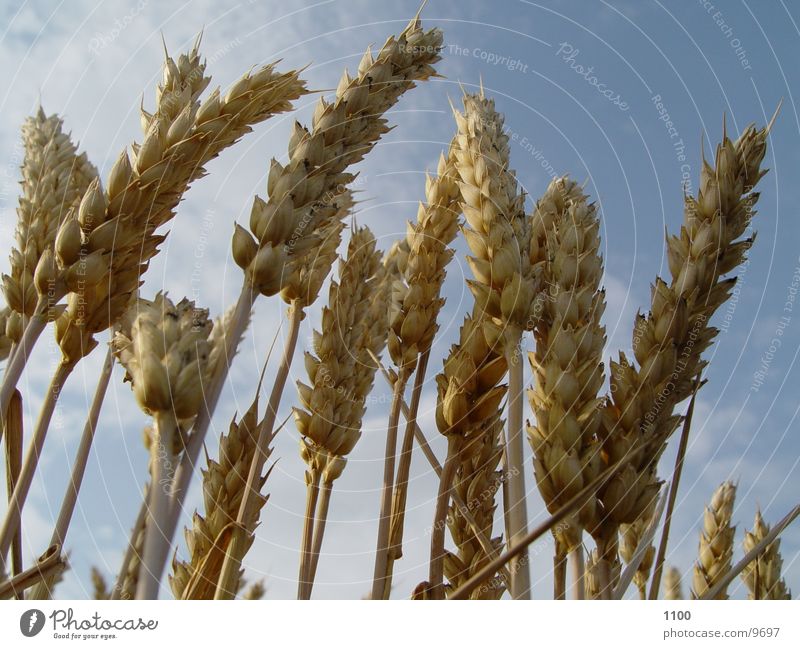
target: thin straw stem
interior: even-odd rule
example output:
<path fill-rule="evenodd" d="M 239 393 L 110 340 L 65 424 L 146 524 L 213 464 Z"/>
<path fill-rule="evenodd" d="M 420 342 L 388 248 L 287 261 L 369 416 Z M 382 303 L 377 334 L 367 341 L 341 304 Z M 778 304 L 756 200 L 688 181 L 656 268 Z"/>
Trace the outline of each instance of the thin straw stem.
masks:
<path fill-rule="evenodd" d="M 59 544 L 63 546 L 75 507 L 87 464 L 101 409 L 110 380 L 114 363 L 113 349 L 109 346 L 85 424 L 74 463 L 70 482 L 67 487 L 59 514 L 51 539 L 51 545 Z"/>
<path fill-rule="evenodd" d="M 20 392 L 15 389 L 5 415 L 7 432 L 5 448 L 6 454 L 6 471 L 8 498 L 10 503 L 21 470 L 23 450 L 23 423 L 22 398 Z M 22 540 L 21 529 L 18 529 L 12 541 L 11 552 L 11 574 L 15 575 L 23 571 L 22 546 Z"/>
<path fill-rule="evenodd" d="M 444 548 L 446 520 L 453 480 L 457 467 L 460 444 L 458 439 L 451 435 L 448 439 L 448 448 L 446 460 L 441 474 L 437 496 L 431 540 L 431 550 L 429 570 L 429 586 L 432 599 L 444 599 L 443 574 L 445 552 Z"/>
<path fill-rule="evenodd" d="M 657 599 L 664 565 L 673 512 L 675 506 L 679 483 L 681 478 L 687 448 L 697 391 L 701 384 L 699 376 L 687 411 L 680 439 L 674 467 L 663 528 L 655 561 L 649 596 L 651 600 Z"/>
<path fill-rule="evenodd" d="M 257 492 L 256 486 L 262 474 L 267 457 L 267 447 L 273 437 L 275 420 L 296 347 L 303 311 L 298 301 L 293 300 L 288 309 L 289 327 L 283 355 L 276 372 L 275 379 L 265 415 L 258 428 L 258 439 L 237 517 L 237 525 L 239 533 L 234 535 L 234 540 L 225 556 L 215 594 L 215 599 L 228 598 L 235 596 L 226 586 L 238 572 L 241 564 L 240 547 L 241 532 L 246 516 L 252 505 L 253 499 Z"/>
<path fill-rule="evenodd" d="M 557 540 L 553 559 L 554 565 L 554 600 L 566 600 L 567 561 L 567 555 Z"/>
<path fill-rule="evenodd" d="M 478 540 L 482 548 L 491 559 L 499 556 L 498 552 L 477 522 L 464 501 L 457 491 L 451 491 L 451 498 L 458 508 L 460 513 L 470 526 L 472 532 Z M 423 431 L 415 419 L 414 435 L 417 442 L 437 477 L 441 477 L 442 467 L 427 440 Z M 380 369 L 382 374 L 389 385 L 393 384 L 387 371 L 378 357 L 374 354 L 370 353 L 373 360 Z M 410 409 L 405 400 L 401 400 L 401 410 L 405 418 L 410 420 Z M 504 566 L 500 571 L 507 588 L 510 581 L 510 576 Z"/>
<path fill-rule="evenodd" d="M 583 547 L 578 546 L 569 553 L 569 560 L 572 571 L 572 585 L 573 599 L 580 600 L 585 600 L 585 563 Z"/>
<path fill-rule="evenodd" d="M 146 505 L 149 499 L 149 495 L 150 485 L 145 485 L 143 501 L 144 506 L 140 508 L 137 518 L 133 526 L 130 538 L 117 578 L 114 589 L 112 590 L 110 599 L 115 600 L 121 599 L 124 588 L 124 584 L 130 569 L 131 564 L 137 552 L 136 543 L 136 539 L 142 530 L 146 525 L 148 513 L 148 509 Z"/>
<path fill-rule="evenodd" d="M 405 414 L 406 424 L 403 437 L 393 493 L 390 526 L 390 547 L 387 558 L 386 578 L 384 590 L 387 599 L 391 586 L 394 562 L 402 556 L 402 547 L 409 478 L 413 449 L 413 445 L 417 424 L 417 416 L 431 348 L 427 349 L 419 355 L 410 404 Z"/>
<path fill-rule="evenodd" d="M 380 512 L 378 528 L 376 554 L 371 599 L 387 599 L 387 577 L 390 527 L 392 507 L 392 496 L 394 480 L 399 418 L 407 377 L 402 373 L 394 382 L 392 399 L 387 428 L 384 462 L 383 484 L 381 494 Z"/>
<path fill-rule="evenodd" d="M 11 542 L 21 523 L 21 514 L 33 480 L 43 448 L 47 433 L 62 387 L 74 368 L 74 364 L 66 364 L 61 361 L 55 370 L 39 414 L 37 422 L 20 475 L 9 503 L 9 507 L 0 532 L 0 571 L 4 570 L 5 558 L 8 552 Z M 24 356 L 22 350 L 17 356 Z"/>
<path fill-rule="evenodd" d="M 309 482 L 307 486 L 307 495 L 300 558 L 297 599 L 307 599 L 311 595 L 306 596 L 309 580 L 309 568 L 311 561 L 312 547 L 314 539 L 314 522 L 319 491 L 320 472 L 314 467 L 309 467 Z"/>
<path fill-rule="evenodd" d="M 145 535 L 144 550 L 137 584 L 136 599 L 157 599 L 163 565 L 159 563 L 160 547 L 170 542 L 164 538 L 170 506 L 170 473 L 174 467 L 174 440 L 177 433 L 177 421 L 172 413 L 163 411 L 156 414 L 154 420 L 154 438 L 151 444 L 151 461 L 152 481 L 149 502 L 150 514 Z"/>
<path fill-rule="evenodd" d="M 314 534 L 313 547 L 311 555 L 311 560 L 307 576 L 307 588 L 306 599 L 310 599 L 313 587 L 320 555 L 323 538 L 327 521 L 333 482 L 331 481 L 323 481 L 314 530 Z"/>
<path fill-rule="evenodd" d="M 43 303 L 41 299 L 36 311 L 36 315 L 30 318 L 21 338 L 12 356 L 9 357 L 8 363 L 4 371 L 2 385 L 0 389 L 0 413 L 5 413 L 16 386 L 30 356 L 36 342 L 46 326 L 46 319 L 45 315 L 39 315 Z M 3 423 L 3 429 L 0 429 L 0 441 L 2 441 L 4 427 Z"/>
<path fill-rule="evenodd" d="M 53 579 L 66 568 L 66 559 L 61 555 L 61 546 L 52 546 L 39 558 L 36 564 L 27 570 L 7 580 L 0 583 L 0 600 L 21 596 L 26 589 L 34 587 L 43 582 L 47 582 Z"/>
<path fill-rule="evenodd" d="M 509 327 L 506 352 L 509 371 L 508 406 L 508 433 L 506 441 L 508 463 L 505 478 L 508 483 L 507 493 L 509 500 L 507 510 L 509 537 L 508 544 L 517 544 L 527 532 L 527 516 L 525 486 L 525 473 L 523 447 L 523 366 L 519 352 L 522 331 L 515 327 Z M 510 592 L 513 599 L 530 599 L 530 575 L 527 551 L 523 550 L 512 562 L 510 566 L 511 581 Z"/>

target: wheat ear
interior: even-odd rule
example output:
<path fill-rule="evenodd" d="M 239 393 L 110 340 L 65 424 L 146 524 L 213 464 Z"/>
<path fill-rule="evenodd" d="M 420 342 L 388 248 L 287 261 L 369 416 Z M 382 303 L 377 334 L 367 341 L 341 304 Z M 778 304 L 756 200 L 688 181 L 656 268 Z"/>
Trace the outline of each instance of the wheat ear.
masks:
<path fill-rule="evenodd" d="M 285 166 L 272 159 L 267 186 L 269 198 L 266 202 L 256 197 L 250 217 L 250 235 L 245 231 L 239 232 L 240 244 L 235 260 L 244 270 L 251 285 L 263 295 L 275 295 L 284 287 L 292 272 L 285 265 L 303 256 L 318 243 L 318 233 L 339 211 L 338 198 L 356 176 L 347 169 L 361 160 L 389 129 L 384 114 L 406 91 L 435 74 L 432 65 L 438 61 L 443 34 L 436 29 L 425 32 L 417 15 L 397 37 L 391 35 L 375 58 L 369 49 L 362 59 L 355 78 L 345 72 L 340 80 L 333 103 L 321 98 L 316 108 L 310 130 L 296 122 L 288 147 L 289 159 Z M 283 296 L 288 302 L 299 296 L 291 293 Z"/>
<path fill-rule="evenodd" d="M 736 487 L 732 482 L 725 482 L 716 489 L 709 504 L 705 510 L 698 554 L 698 560 L 695 564 L 693 578 L 692 599 L 702 598 L 731 567 L 735 529 L 731 522 L 734 506 Z M 720 599 L 728 599 L 727 592 L 723 589 L 715 598 Z"/>
<path fill-rule="evenodd" d="M 347 457 L 360 437 L 366 398 L 372 387 L 376 368 L 370 354 L 380 355 L 386 340 L 388 307 L 387 302 L 388 287 L 380 261 L 380 252 L 375 250 L 375 238 L 367 227 L 353 231 L 348 247 L 347 257 L 340 261 L 338 282 L 332 282 L 329 292 L 328 306 L 323 308 L 321 331 L 314 331 L 314 354 L 306 353 L 305 363 L 310 385 L 302 382 L 297 383 L 302 408 L 294 410 L 295 421 L 301 437 L 301 454 L 308 466 L 305 477 L 307 488 L 307 510 L 312 516 L 305 521 L 298 586 L 298 599 L 310 598 L 333 485 L 346 466 Z M 318 488 L 320 500 L 316 502 Z"/>
<path fill-rule="evenodd" d="M 605 408 L 600 434 L 606 459 L 612 463 L 644 439 L 647 443 L 643 450 L 635 454 L 629 466 L 612 480 L 599 495 L 597 515 L 592 532 L 607 562 L 615 561 L 617 527 L 622 523 L 633 523 L 642 513 L 658 489 L 656 466 L 669 438 L 680 423 L 681 417 L 674 414 L 675 406 L 691 395 L 705 363 L 701 355 L 711 344 L 718 330 L 708 325 L 711 317 L 730 295 L 737 279 L 723 277 L 743 262 L 755 237 L 742 238 L 750 224 L 759 195 L 752 189 L 765 172 L 761 167 L 771 123 L 765 129 L 748 126 L 734 143 L 723 133 L 723 142 L 717 147 L 714 167 L 704 160 L 698 197 L 685 197 L 684 221 L 679 235 L 666 238 L 671 282 L 657 278 L 652 290 L 650 314 L 637 315 L 633 335 L 633 349 L 639 370 L 621 353 L 618 362 L 611 362 L 611 395 Z"/>
<path fill-rule="evenodd" d="M 267 65 L 255 73 L 246 75 L 230 89 L 223 100 L 216 94 L 198 108 L 192 94 L 184 93 L 185 105 L 173 121 L 163 110 L 151 126 L 141 145 L 134 146 L 135 160 L 133 165 L 124 151 L 112 169 L 104 192 L 96 179 L 89 185 L 77 209 L 63 221 L 56 236 L 55 251 L 45 250 L 34 274 L 36 289 L 52 303 L 68 293 L 66 308 L 55 310 L 55 333 L 62 355 L 40 414 L 14 499 L 14 506 L 6 517 L 0 537 L 0 554 L 4 555 L 16 528 L 44 442 L 51 417 L 63 384 L 77 362 L 97 345 L 94 335 L 108 328 L 121 317 L 140 283 L 140 278 L 164 237 L 154 232 L 172 218 L 183 193 L 191 182 L 204 174 L 203 165 L 250 129 L 250 125 L 291 107 L 290 101 L 306 91 L 296 72 L 280 75 Z M 19 346 L 25 354 L 36 338 L 27 329 Z M 16 383 L 10 371 L 0 392 L 0 405 L 6 406 L 6 380 Z"/>
<path fill-rule="evenodd" d="M 304 256 L 317 244 L 330 221 L 342 213 L 337 198 L 354 177 L 345 169 L 363 158 L 388 129 L 382 114 L 398 101 L 401 95 L 420 81 L 435 75 L 432 64 L 439 60 L 442 37 L 440 30 L 423 31 L 417 15 L 398 37 L 390 37 L 374 60 L 369 51 L 360 63 L 358 76 L 352 79 L 346 72 L 338 86 L 334 103 L 330 104 L 320 99 L 310 131 L 297 124 L 289 145 L 290 164 L 285 167 L 274 161 L 268 180 L 270 203 L 256 204 L 250 221 L 253 235 L 242 248 L 247 253 L 236 260 L 245 271 L 246 281 L 253 291 L 269 296 L 285 288 L 284 277 L 288 277 L 286 265 Z M 290 304 L 290 337 L 273 388 L 268 409 L 275 412 L 281 397 L 297 338 L 296 333 L 302 313 L 301 296 L 284 293 L 283 298 Z M 242 559 L 235 550 L 227 554 L 221 578 L 221 584 L 234 573 L 234 565 Z M 263 455 L 257 451 L 248 477 L 253 481 L 263 466 Z M 275 416 L 260 431 L 260 437 L 270 435 Z M 242 504 L 241 519 L 248 504 L 249 490 Z M 227 591 L 222 588 L 217 591 L 223 595 Z"/>
<path fill-rule="evenodd" d="M 601 289 L 602 261 L 599 255 L 599 221 L 595 209 L 574 181 L 561 177 L 553 181 L 537 204 L 533 216 L 534 238 L 538 247 L 545 250 L 547 260 L 544 271 L 546 290 L 537 303 L 536 348 L 529 356 L 535 380 L 529 396 L 535 419 L 528 429 L 529 438 L 534 454 L 534 471 L 538 487 L 549 511 L 554 512 L 600 473 L 599 445 L 596 438 L 600 418 L 598 393 L 604 379 L 602 357 L 606 337 L 601 318 L 605 308 L 605 294 Z M 572 558 L 579 562 L 582 551 L 582 534 L 586 519 L 594 519 L 593 500 L 555 530 L 557 557 L 575 553 Z M 583 584 L 583 577 L 574 579 L 577 584 Z"/>
<path fill-rule="evenodd" d="M 791 593 L 781 575 L 783 561 L 780 552 L 780 538 L 768 545 L 762 553 L 742 571 L 741 576 L 749 591 L 749 599 L 760 600 L 786 600 L 791 599 Z M 770 526 L 765 523 L 762 517 L 760 509 L 757 509 L 752 530 L 746 532 L 743 544 L 745 553 L 749 552 L 755 547 L 766 537 L 770 530 Z"/>
<path fill-rule="evenodd" d="M 205 174 L 204 165 L 252 129 L 252 125 L 291 108 L 291 102 L 307 92 L 296 71 L 277 73 L 272 64 L 246 74 L 233 84 L 224 96 L 217 89 L 201 104 L 198 95 L 209 81 L 204 75 L 205 64 L 200 63 L 196 45 L 190 54 L 177 64 L 167 55 L 164 66 L 164 80 L 157 91 L 157 108 L 152 117 L 143 112 L 143 125 L 147 127 L 142 143 L 132 146 L 133 160 L 123 151 L 110 173 L 104 192 L 97 184 L 89 188 L 76 215 L 78 227 L 72 226 L 77 245 L 73 247 L 76 255 L 91 261 L 91 277 L 84 277 L 84 284 L 73 286 L 68 282 L 69 293 L 66 312 L 56 321 L 56 336 L 66 358 L 75 360 L 88 353 L 95 346 L 94 335 L 118 320 L 139 285 L 141 276 L 164 238 L 155 231 L 172 219 L 183 194 L 191 183 Z"/>
<path fill-rule="evenodd" d="M 450 584 L 467 580 L 488 562 L 489 557 L 463 517 L 456 514 L 453 524 L 457 526 L 458 561 L 447 560 L 444 548 L 444 536 L 451 489 L 458 491 L 481 530 L 490 537 L 495 506 L 494 495 L 501 480 L 496 473 L 501 454 L 497 453 L 502 437 L 501 403 L 506 394 L 506 386 L 499 383 L 507 372 L 506 358 L 502 352 L 502 330 L 483 316 L 483 312 L 476 304 L 474 313 L 466 317 L 459 333 L 459 342 L 452 347 L 444 363 L 443 371 L 436 377 L 438 395 L 436 413 L 437 428 L 448 440 L 448 452 L 441 475 L 431 539 L 430 588 L 432 598 L 441 599 L 444 595 L 442 581 L 444 570 L 448 568 Z M 475 502 L 471 496 L 475 493 L 487 495 Z M 502 586 L 491 593 L 502 592 Z"/>
<path fill-rule="evenodd" d="M 668 600 L 680 600 L 684 599 L 682 590 L 681 577 L 680 571 L 675 566 L 669 566 L 664 573 L 664 597 Z"/>
<path fill-rule="evenodd" d="M 243 497 L 248 468 L 255 451 L 258 416 L 258 400 L 257 395 L 248 410 L 239 421 L 232 420 L 227 434 L 220 436 L 218 461 L 207 458 L 207 467 L 203 472 L 203 498 L 205 516 L 195 512 L 192 528 L 186 530 L 185 535 L 190 558 L 186 563 L 173 559 L 171 576 L 168 581 L 176 599 L 213 599 L 218 579 L 225 547 L 220 544 L 226 533 L 235 522 L 240 502 Z M 252 544 L 260 513 L 268 498 L 259 494 L 267 478 L 264 474 L 257 485 L 259 496 L 256 505 L 251 511 L 245 526 L 248 531 L 244 542 L 249 549 Z M 236 593 L 239 589 L 241 572 L 235 583 Z"/>

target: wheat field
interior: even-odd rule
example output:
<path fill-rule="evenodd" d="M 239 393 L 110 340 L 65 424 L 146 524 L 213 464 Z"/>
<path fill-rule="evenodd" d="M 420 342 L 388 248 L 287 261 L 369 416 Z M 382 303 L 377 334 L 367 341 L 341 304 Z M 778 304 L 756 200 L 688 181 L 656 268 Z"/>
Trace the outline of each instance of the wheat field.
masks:
<path fill-rule="evenodd" d="M 433 7 L 424 7 L 403 26 L 381 24 L 384 42 L 348 44 L 362 52 L 338 76 L 326 65 L 327 85 L 315 86 L 306 79 L 313 68 L 236 60 L 241 76 L 220 86 L 202 33 L 180 52 L 164 47 L 162 68 L 143 97 L 130 90 L 140 132 L 106 163 L 93 161 L 70 131 L 71 116 L 41 102 L 21 125 L 14 222 L 2 278 L 5 303 L 0 318 L 2 444 L 8 496 L 0 508 L 0 591 L 5 599 L 57 599 L 77 555 L 92 566 L 79 578 L 94 599 L 252 599 L 360 593 L 364 599 L 728 599 L 791 600 L 790 570 L 798 548 L 780 544 L 800 510 L 737 509 L 737 492 L 766 503 L 770 491 L 738 482 L 736 471 L 702 496 L 685 469 L 697 439 L 702 395 L 725 377 L 713 373 L 729 313 L 742 294 L 742 275 L 763 243 L 754 230 L 777 217 L 758 205 L 777 191 L 769 179 L 773 139 L 787 117 L 785 104 L 741 122 L 714 111 L 704 119 L 712 147 L 694 145 L 701 133 L 683 133 L 697 163 L 669 192 L 682 195 L 682 212 L 638 223 L 664 252 L 637 261 L 648 288 L 622 322 L 606 268 L 627 251 L 607 234 L 615 217 L 582 170 L 556 169 L 544 183 L 524 175 L 529 166 L 508 95 L 493 91 L 492 77 L 448 80 L 447 101 L 427 109 L 444 115 L 449 131 L 439 134 L 425 173 L 401 174 L 404 217 L 388 226 L 371 205 L 393 137 L 413 146 L 417 135 L 403 123 L 404 106 L 440 82 L 449 57 L 459 57 Z M 104 467 L 109 477 L 131 471 L 137 489 L 107 487 L 127 538 L 110 557 L 68 532 L 92 523 L 85 478 L 120 433 L 102 424 L 109 409 L 143 429 L 127 441 L 143 461 Z M 261 185 L 247 196 L 222 194 L 224 224 L 184 213 L 194 188 L 229 177 L 238 152 L 258 154 Z M 224 309 L 206 304 L 191 262 L 164 266 L 190 232 L 202 232 L 202 253 L 226 256 Z M 691 562 L 677 564 L 673 520 L 693 520 Z M 288 549 L 262 535 L 289 518 L 293 523 Z M 564 75 L 575 75 L 577 55 L 561 45 Z M 45 484 L 50 520 L 33 513 Z M 334 567 L 358 553 L 360 573 Z M 66 477 L 50 479 L 56 464 Z"/>

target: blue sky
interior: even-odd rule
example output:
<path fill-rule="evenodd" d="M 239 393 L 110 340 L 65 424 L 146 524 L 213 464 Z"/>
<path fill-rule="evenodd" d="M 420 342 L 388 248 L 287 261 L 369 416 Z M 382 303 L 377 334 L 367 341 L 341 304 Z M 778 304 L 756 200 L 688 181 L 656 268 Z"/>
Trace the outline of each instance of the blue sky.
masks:
<path fill-rule="evenodd" d="M 526 192 L 535 199 L 553 176 L 568 173 L 583 181 L 601 209 L 607 307 L 608 355 L 630 346 L 633 315 L 648 304 L 650 282 L 667 271 L 663 242 L 664 228 L 674 233 L 681 223 L 683 182 L 696 191 L 702 145 L 709 156 L 721 135 L 723 113 L 733 134 L 752 121 L 764 124 L 783 98 L 782 112 L 772 134 L 755 227 L 759 236 L 748 263 L 737 271 L 741 282 L 734 301 L 714 321 L 721 330 L 698 402 L 668 560 L 685 572 L 687 588 L 704 504 L 721 480 L 738 480 L 737 544 L 758 503 L 773 523 L 795 503 L 800 478 L 797 393 L 800 314 L 783 311 L 800 264 L 799 228 L 800 120 L 793 91 L 800 79 L 796 63 L 800 10 L 787 2 L 603 2 L 506 0 L 490 3 L 429 0 L 422 18 L 445 30 L 443 77 L 411 91 L 391 113 L 392 130 L 361 167 L 358 221 L 372 227 L 384 249 L 402 233 L 423 195 L 425 170 L 432 169 L 455 129 L 448 103 L 481 83 L 495 99 L 512 137 L 512 163 Z M 334 89 L 344 66 L 353 70 L 367 45 L 379 45 L 417 11 L 416 1 L 331 0 L 319 2 L 233 1 L 152 2 L 6 2 L 0 4 L 0 54 L 7 80 L 0 94 L 0 245 L 9 247 L 14 227 L 20 147 L 19 126 L 40 100 L 47 112 L 58 112 L 105 177 L 119 151 L 139 136 L 138 102 L 151 108 L 162 59 L 161 35 L 174 55 L 188 48 L 200 29 L 213 83 L 226 86 L 252 66 L 281 58 L 283 68 L 310 65 L 304 74 L 313 89 Z M 162 251 L 146 275 L 145 297 L 164 287 L 176 300 L 186 294 L 217 314 L 235 299 L 242 277 L 230 259 L 228 243 L 234 220 L 245 221 L 254 192 L 264 196 L 269 157 L 284 157 L 291 116 L 271 120 L 208 166 L 211 173 L 188 192 Z M 68 544 L 73 568 L 58 593 L 64 597 L 87 597 L 91 564 L 114 578 L 138 506 L 147 463 L 141 432 L 146 422 L 117 370 L 102 413 L 99 432 Z M 365 422 L 363 436 L 335 490 L 315 591 L 317 597 L 362 597 L 371 577 L 388 394 L 379 378 Z M 248 576 L 267 580 L 267 597 L 294 596 L 304 488 L 296 431 L 289 425 L 278 437 L 273 458 L 281 458 L 266 485 L 272 494 L 246 565 Z M 25 516 L 25 557 L 37 556 L 47 543 L 102 358 L 100 349 L 80 366 L 66 387 L 42 463 L 46 480 L 37 479 Z M 217 434 L 249 404 L 266 350 L 280 323 L 281 302 L 262 299 L 213 425 Z M 395 597 L 404 597 L 425 577 L 435 481 L 421 455 L 413 464 L 406 555 L 396 569 Z M 466 273 L 461 253 L 449 269 L 445 308 L 422 408 L 423 427 L 443 455 L 433 421 L 433 377 L 470 303 L 463 281 Z M 22 381 L 28 430 L 45 387 L 54 353 L 49 331 Z M 532 550 L 535 596 L 550 596 L 552 544 L 544 540 Z M 789 583 L 800 584 L 800 526 L 785 532 L 782 548 Z M 539 521 L 545 512 L 529 471 L 530 517 Z M 199 475 L 181 521 L 187 522 L 199 500 Z M 304 323 L 300 341 L 305 346 L 318 319 L 318 309 Z M 296 119 L 308 123 L 315 97 L 303 99 Z M 287 414 L 296 397 L 290 385 L 282 406 Z M 665 452 L 664 474 L 674 460 L 674 444 Z M 765 360 L 776 337 L 781 345 Z M 304 378 L 299 362 L 292 378 Z M 789 323 L 777 334 L 782 315 Z"/>

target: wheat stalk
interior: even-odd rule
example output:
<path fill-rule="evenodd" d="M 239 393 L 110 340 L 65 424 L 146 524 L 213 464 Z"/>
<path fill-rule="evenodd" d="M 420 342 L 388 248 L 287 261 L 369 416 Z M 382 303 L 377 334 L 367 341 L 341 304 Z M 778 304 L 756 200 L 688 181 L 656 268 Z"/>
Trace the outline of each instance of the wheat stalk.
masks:
<path fill-rule="evenodd" d="M 36 115 L 27 119 L 22 130 L 25 153 L 22 166 L 22 194 L 19 199 L 15 243 L 10 254 L 11 274 L 2 276 L 4 293 L 10 309 L 5 332 L 23 353 L 12 356 L 4 373 L 0 397 L 0 412 L 4 412 L 33 347 L 48 321 L 55 319 L 61 313 L 56 301 L 61 297 L 54 271 L 54 254 L 57 238 L 63 253 L 68 245 L 61 233 L 70 212 L 76 208 L 89 185 L 98 175 L 85 154 L 79 154 L 69 135 L 62 132 L 63 122 L 57 115 L 46 116 L 40 106 Z"/>
<path fill-rule="evenodd" d="M 697 599 L 702 598 L 731 568 L 735 528 L 731 523 L 737 486 L 730 482 L 725 482 L 716 489 L 709 504 L 705 510 L 697 560 L 694 568 L 692 598 Z M 716 595 L 715 599 L 728 599 L 727 594 L 724 589 Z"/>
<path fill-rule="evenodd" d="M 397 37 L 390 37 L 374 60 L 369 50 L 362 60 L 356 79 L 345 73 L 337 88 L 335 101 L 330 105 L 322 98 L 317 107 L 310 132 L 297 124 L 289 145 L 290 163 L 284 167 L 274 160 L 268 180 L 269 202 L 251 214 L 251 230 L 257 247 L 247 246 L 254 255 L 236 260 L 245 270 L 246 282 L 253 290 L 267 296 L 275 294 L 284 287 L 285 263 L 304 255 L 320 241 L 320 234 L 332 219 L 342 218 L 337 197 L 354 176 L 346 171 L 348 166 L 361 160 L 388 128 L 382 114 L 418 81 L 428 79 L 434 74 L 433 65 L 439 58 L 442 36 L 438 29 L 423 32 L 418 14 Z M 290 300 L 290 327 L 283 359 L 273 385 L 268 411 L 274 413 L 280 400 L 296 342 L 303 303 L 296 297 L 284 295 Z M 234 567 L 241 559 L 237 549 L 227 554 L 221 578 L 221 584 L 234 573 Z M 263 454 L 256 452 L 248 477 L 252 483 L 263 467 Z M 263 438 L 270 434 L 275 415 L 266 420 L 258 435 Z M 242 503 L 240 519 L 248 506 L 249 490 Z"/>
<path fill-rule="evenodd" d="M 499 555 L 499 548 L 497 543 L 493 543 L 489 537 L 472 514 L 467 504 L 456 489 L 451 494 L 455 505 L 458 509 L 458 515 L 463 517 L 486 554 L 493 559 Z M 418 422 L 415 422 L 414 431 L 414 436 L 424 455 L 437 477 L 440 478 L 442 473 L 442 467 L 431 448 L 425 435 L 421 429 Z M 396 375 L 390 374 L 384 367 L 379 358 L 372 356 L 373 360 L 381 371 L 388 385 L 392 386 Z M 400 400 L 402 414 L 408 419 L 411 415 L 410 409 L 405 400 Z M 503 567 L 500 571 L 505 585 L 509 583 L 510 577 Z M 449 558 L 446 555 L 445 561 L 446 565 Z M 448 517 L 448 522 L 452 519 Z"/>
<path fill-rule="evenodd" d="M 776 539 L 764 549 L 762 553 L 742 571 L 741 576 L 749 591 L 749 599 L 760 600 L 786 600 L 791 599 L 791 594 L 781 574 L 783 561 L 780 552 L 780 539 Z M 757 508 L 753 529 L 746 532 L 743 544 L 745 553 L 751 552 L 769 533 L 771 528 L 763 520 L 760 509 Z"/>
<path fill-rule="evenodd" d="M 294 410 L 295 421 L 301 437 L 301 455 L 308 465 L 305 477 L 307 488 L 307 513 L 301 551 L 301 562 L 298 583 L 298 598 L 307 600 L 311 594 L 317 557 L 321 546 L 333 482 L 340 476 L 346 465 L 346 459 L 360 437 L 366 397 L 372 386 L 376 368 L 369 355 L 381 353 L 386 340 L 387 300 L 387 285 L 381 272 L 380 252 L 375 250 L 375 239 L 370 230 L 363 226 L 352 233 L 348 247 L 347 257 L 340 262 L 339 280 L 330 285 L 328 306 L 322 309 L 322 330 L 314 332 L 314 355 L 306 352 L 305 363 L 310 385 L 299 381 L 297 385 L 302 408 Z M 322 499 L 316 503 L 320 481 Z"/>
<path fill-rule="evenodd" d="M 23 426 L 23 406 L 21 393 L 16 389 L 13 394 L 8 407 L 2 418 L 4 427 L 6 431 L 5 446 L 5 459 L 6 477 L 9 501 L 11 501 L 15 487 L 21 471 L 24 433 Z M 22 546 L 22 530 L 17 530 L 12 541 L 11 550 L 11 574 L 16 575 L 23 571 Z"/>
<path fill-rule="evenodd" d="M 417 413 L 432 343 L 438 329 L 437 318 L 445 300 L 440 296 L 447 265 L 454 255 L 449 246 L 457 233 L 460 193 L 456 180 L 452 142 L 447 156 L 440 155 L 436 177 L 426 176 L 426 204 L 419 204 L 416 222 L 408 222 L 406 238 L 394 247 L 400 280 L 393 283 L 391 294 L 391 309 L 388 345 L 390 354 L 397 369 L 397 377 L 393 387 L 393 401 L 402 401 L 410 376 L 416 371 L 411 403 L 401 444 L 396 476 L 391 466 L 397 452 L 396 441 L 400 409 L 394 404 L 390 409 L 392 416 L 388 423 L 385 476 L 386 480 L 382 494 L 372 598 L 388 599 L 391 588 L 394 562 L 402 557 L 402 543 L 408 483 Z"/>
<path fill-rule="evenodd" d="M 176 305 L 160 292 L 153 301 L 138 299 L 124 316 L 112 342 L 114 353 L 126 371 L 126 380 L 130 381 L 137 401 L 142 409 L 153 416 L 153 438 L 150 444 L 153 487 L 150 493 L 150 523 L 147 528 L 141 572 L 137 586 L 137 598 L 156 598 L 160 574 L 158 561 L 163 543 L 160 539 L 169 513 L 169 492 L 176 451 L 179 447 L 179 422 L 194 419 L 202 403 L 204 385 L 212 374 L 210 337 L 213 327 L 206 310 L 199 309 L 186 298 Z"/>
<path fill-rule="evenodd" d="M 486 98 L 482 88 L 479 94 L 464 96 L 464 115 L 454 111 L 458 129 L 456 156 L 456 167 L 461 181 L 462 207 L 466 223 L 463 232 L 473 255 L 466 257 L 475 279 L 469 282 L 477 307 L 501 328 L 503 348 L 509 373 L 509 397 L 508 428 L 504 450 L 505 468 L 504 497 L 507 543 L 517 542 L 526 531 L 527 521 L 523 459 L 522 391 L 523 371 L 519 350 L 522 332 L 533 328 L 535 320 L 534 299 L 539 289 L 540 258 L 532 241 L 531 220 L 524 214 L 524 195 L 519 192 L 515 175 L 509 166 L 509 137 L 504 131 L 504 118 L 495 110 L 494 101 Z M 524 552 L 511 566 L 511 594 L 515 599 L 529 598 L 530 576 L 526 554 Z"/>

